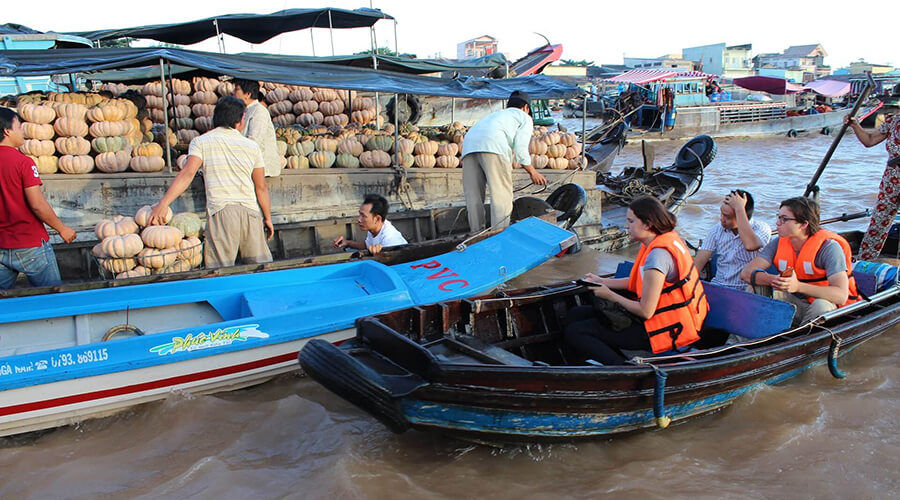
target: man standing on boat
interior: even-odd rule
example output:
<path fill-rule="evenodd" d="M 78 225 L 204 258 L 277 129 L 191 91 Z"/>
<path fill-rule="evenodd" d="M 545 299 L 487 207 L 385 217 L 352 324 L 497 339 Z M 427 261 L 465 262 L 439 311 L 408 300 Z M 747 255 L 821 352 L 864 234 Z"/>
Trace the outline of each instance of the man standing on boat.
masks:
<path fill-rule="evenodd" d="M 44 223 L 55 229 L 66 243 L 70 243 L 76 239 L 76 232 L 60 220 L 43 195 L 41 188 L 42 184 L 37 167 L 32 159 L 17 150 L 25 141 L 21 117 L 11 109 L 0 106 L 0 197 L 0 290 L 12 288 L 20 272 L 25 274 L 31 286 L 47 286 L 60 284 L 61 280 L 57 262 Z"/>
<path fill-rule="evenodd" d="M 712 227 L 693 260 L 698 270 L 702 270 L 714 254 L 717 256 L 716 265 L 716 272 L 711 282 L 715 284 L 738 290 L 746 290 L 746 284 L 740 278 L 741 271 L 759 252 L 769 241 L 771 234 L 771 227 L 764 222 L 753 219 L 754 203 L 752 195 L 746 191 L 738 189 L 730 192 L 724 199 L 720 208 L 720 224 Z"/>
<path fill-rule="evenodd" d="M 465 135 L 462 152 L 463 182 L 470 231 L 475 232 L 484 229 L 486 225 L 484 209 L 485 187 L 490 188 L 491 223 L 494 228 L 509 226 L 513 205 L 512 169 L 515 162 L 527 170 L 534 185 L 544 185 L 548 180 L 532 166 L 528 147 L 533 131 L 533 121 L 530 115 L 530 98 L 526 92 L 514 91 L 508 100 L 506 109 L 489 114 L 477 122 Z"/>
<path fill-rule="evenodd" d="M 794 317 L 795 324 L 805 324 L 827 312 L 859 300 L 855 282 L 852 276 L 851 253 L 850 246 L 844 238 L 837 234 L 821 228 L 819 224 L 819 205 L 806 197 L 796 197 L 782 201 L 776 221 L 777 235 L 763 249 L 741 272 L 741 279 L 754 287 L 767 286 L 772 288 L 774 298 L 794 304 L 797 308 Z M 769 274 L 763 271 L 774 264 L 778 274 Z"/>
<path fill-rule="evenodd" d="M 375 194 L 367 194 L 360 208 L 357 222 L 360 229 L 367 232 L 365 241 L 346 240 L 342 235 L 334 239 L 333 245 L 338 248 L 350 248 L 360 250 L 367 250 L 373 255 L 377 255 L 385 247 L 404 245 L 408 243 L 401 233 L 386 219 L 388 211 L 388 201 L 382 196 Z"/>
<path fill-rule="evenodd" d="M 863 130 L 857 119 L 848 116 L 845 118 L 861 143 L 866 147 L 872 147 L 884 141 L 888 154 L 888 162 L 879 187 L 875 209 L 868 228 L 860 245 L 859 260 L 871 260 L 879 256 L 900 205 L 900 117 L 897 113 L 900 109 L 896 104 L 900 99 L 900 84 L 896 84 L 889 98 L 892 102 L 883 107 L 889 114 L 882 125 L 877 130 L 869 131 Z"/>
<path fill-rule="evenodd" d="M 278 152 L 276 142 L 275 129 L 268 109 L 259 102 L 260 91 L 258 82 L 244 79 L 233 79 L 234 88 L 233 96 L 241 100 L 246 105 L 245 118 L 245 125 L 242 132 L 244 136 L 249 138 L 258 144 L 262 152 L 265 165 L 265 177 L 271 177 L 279 176 L 282 170 L 281 157 Z"/>
<path fill-rule="evenodd" d="M 264 161 L 259 145 L 241 134 L 245 124 L 245 104 L 233 96 L 221 97 L 215 107 L 213 121 L 215 128 L 192 140 L 185 164 L 161 200 L 151 212 L 150 224 L 162 224 L 169 205 L 188 188 L 199 170 L 203 168 L 207 207 L 207 225 L 204 246 L 204 263 L 207 268 L 233 266 L 239 253 L 244 263 L 264 263 L 273 260 L 266 241 L 272 238 L 274 231 L 271 219 L 269 194 L 264 176 Z"/>

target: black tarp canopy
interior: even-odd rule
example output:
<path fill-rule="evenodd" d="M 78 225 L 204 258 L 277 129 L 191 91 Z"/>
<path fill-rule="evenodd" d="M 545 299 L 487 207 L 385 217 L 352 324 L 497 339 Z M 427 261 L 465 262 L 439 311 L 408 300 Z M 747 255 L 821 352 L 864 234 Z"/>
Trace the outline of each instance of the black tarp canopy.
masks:
<path fill-rule="evenodd" d="M 76 49 L 37 51 L 33 50 L 0 51 L 0 77 L 41 76 L 56 74 L 86 73 L 125 68 L 144 68 L 165 61 L 169 63 L 199 70 L 211 76 L 223 75 L 279 83 L 375 92 L 398 93 L 452 97 L 506 99 L 513 90 L 527 91 L 533 98 L 570 98 L 584 93 L 579 88 L 544 75 L 495 80 L 480 78 L 447 79 L 409 75 L 385 71 L 292 60 L 291 56 L 283 57 L 268 55 L 234 55 L 165 48 L 123 48 L 119 49 Z"/>
<path fill-rule="evenodd" d="M 382 19 L 395 19 L 377 9 L 365 8 L 350 10 L 331 8 L 320 9 L 289 9 L 267 14 L 227 14 L 189 22 L 143 26 L 128 28 L 76 32 L 68 33 L 95 41 L 125 38 L 151 39 L 166 43 L 185 45 L 197 43 L 216 36 L 221 32 L 251 43 L 262 43 L 282 33 L 311 28 L 333 28 L 337 29 L 370 27 Z"/>

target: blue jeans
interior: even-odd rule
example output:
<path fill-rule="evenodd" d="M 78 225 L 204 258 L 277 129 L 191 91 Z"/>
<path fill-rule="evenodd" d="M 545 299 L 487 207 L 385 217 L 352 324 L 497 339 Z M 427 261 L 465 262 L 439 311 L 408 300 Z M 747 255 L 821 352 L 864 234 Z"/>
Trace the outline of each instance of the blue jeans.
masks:
<path fill-rule="evenodd" d="M 41 246 L 18 249 L 0 249 L 0 289 L 6 290 L 12 287 L 15 283 L 19 273 L 25 274 L 32 286 L 47 286 L 61 284 L 61 277 L 53 248 L 49 242 L 42 242 Z"/>

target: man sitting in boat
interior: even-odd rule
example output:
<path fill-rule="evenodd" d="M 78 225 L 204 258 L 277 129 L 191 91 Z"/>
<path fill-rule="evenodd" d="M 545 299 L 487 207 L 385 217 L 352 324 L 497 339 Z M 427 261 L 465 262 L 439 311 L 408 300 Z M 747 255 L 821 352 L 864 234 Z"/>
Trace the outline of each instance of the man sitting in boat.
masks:
<path fill-rule="evenodd" d="M 360 250 L 367 250 L 373 255 L 377 255 L 385 247 L 404 245 L 408 243 L 401 233 L 386 219 L 388 211 L 388 201 L 382 196 L 375 194 L 367 194 L 359 210 L 357 222 L 360 229 L 367 232 L 365 241 L 348 240 L 341 236 L 334 239 L 333 245 L 338 248 L 348 248 Z"/>
<path fill-rule="evenodd" d="M 770 225 L 752 218 L 754 207 L 754 200 L 751 194 L 745 190 L 735 189 L 725 196 L 720 208 L 720 224 L 712 227 L 693 260 L 698 270 L 702 270 L 713 256 L 716 255 L 716 271 L 711 283 L 738 290 L 746 290 L 746 284 L 740 278 L 740 273 L 769 241 L 771 234 Z"/>
<path fill-rule="evenodd" d="M 269 194 L 265 178 L 265 165 L 260 147 L 251 139 L 244 137 L 241 132 L 245 125 L 245 104 L 234 96 L 220 98 L 214 108 L 213 123 L 215 128 L 191 141 L 185 164 L 151 214 L 150 224 L 164 224 L 168 206 L 189 187 L 199 169 L 203 168 L 207 207 L 207 225 L 204 246 L 204 262 L 207 268 L 233 266 L 239 253 L 245 263 L 253 264 L 271 262 L 272 256 L 266 240 L 272 238 L 274 231 L 271 219 Z"/>
<path fill-rule="evenodd" d="M 622 364 L 627 360 L 620 350 L 652 350 L 655 354 L 681 348 L 696 342 L 709 308 L 698 272 L 686 244 L 674 229 L 678 220 L 655 197 L 641 197 L 630 203 L 626 216 L 626 229 L 632 239 L 642 243 L 629 278 L 610 279 L 588 274 L 584 280 L 598 285 L 593 291 L 599 302 L 591 306 L 578 306 L 570 311 L 564 336 L 566 345 L 575 357 L 574 361 L 592 360 L 604 364 Z M 611 303 L 626 311 L 616 314 L 607 314 L 602 310 Z M 634 296 L 635 301 L 613 290 L 621 290 Z"/>
<path fill-rule="evenodd" d="M 819 207 L 817 203 L 804 197 L 796 197 L 782 201 L 776 221 L 777 235 L 763 249 L 741 272 L 741 279 L 753 286 L 771 287 L 774 298 L 794 304 L 797 308 L 794 317 L 795 324 L 804 324 L 829 311 L 858 300 L 855 281 L 850 274 L 852 269 L 850 247 L 846 240 L 837 234 L 819 227 Z M 764 271 L 774 264 L 778 274 L 770 274 Z"/>

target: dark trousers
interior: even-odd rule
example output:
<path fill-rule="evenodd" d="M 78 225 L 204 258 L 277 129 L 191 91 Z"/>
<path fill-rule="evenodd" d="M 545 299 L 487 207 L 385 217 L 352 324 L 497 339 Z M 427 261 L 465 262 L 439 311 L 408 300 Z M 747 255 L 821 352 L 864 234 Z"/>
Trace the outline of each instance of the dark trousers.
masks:
<path fill-rule="evenodd" d="M 633 314 L 624 311 L 621 313 L 631 316 L 631 324 L 622 328 L 613 328 L 610 320 L 604 311 L 593 306 L 578 306 L 569 311 L 564 336 L 566 346 L 570 363 L 584 363 L 588 358 L 606 365 L 613 365 L 624 364 L 626 359 L 619 349 L 634 350 L 650 350 L 650 343 L 642 320 Z"/>

